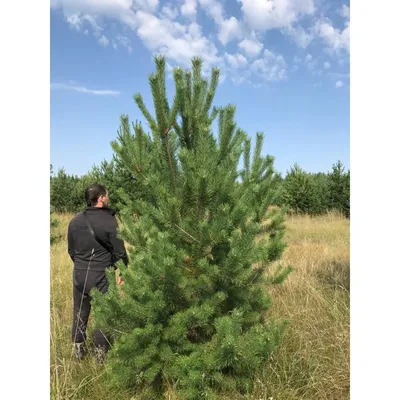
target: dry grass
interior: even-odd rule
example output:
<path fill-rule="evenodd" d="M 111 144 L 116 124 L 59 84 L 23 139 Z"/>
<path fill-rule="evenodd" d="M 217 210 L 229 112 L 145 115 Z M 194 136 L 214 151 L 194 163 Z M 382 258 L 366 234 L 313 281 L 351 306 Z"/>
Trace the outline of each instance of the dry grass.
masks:
<path fill-rule="evenodd" d="M 248 397 L 231 395 L 226 399 L 279 400 L 340 400 L 349 399 L 350 385 L 350 279 L 350 243 L 349 222 L 336 214 L 330 214 L 314 218 L 306 216 L 288 216 L 286 240 L 289 244 L 282 262 L 293 265 L 296 269 L 283 284 L 269 289 L 274 302 L 270 314 L 277 319 L 290 321 L 282 346 L 265 368 L 256 378 L 254 392 Z M 66 399 L 103 400 L 112 398 L 118 400 L 134 399 L 130 393 L 110 391 L 104 379 L 104 368 L 95 364 L 91 356 L 80 363 L 74 362 L 71 352 L 70 328 L 72 320 L 72 265 L 67 252 L 66 241 L 62 240 L 51 247 L 51 306 L 50 310 L 51 324 L 51 399 Z M 66 227 L 72 215 L 56 216 L 61 222 L 55 230 L 66 238 Z M 165 396 L 167 400 L 179 400 L 171 389 Z"/>

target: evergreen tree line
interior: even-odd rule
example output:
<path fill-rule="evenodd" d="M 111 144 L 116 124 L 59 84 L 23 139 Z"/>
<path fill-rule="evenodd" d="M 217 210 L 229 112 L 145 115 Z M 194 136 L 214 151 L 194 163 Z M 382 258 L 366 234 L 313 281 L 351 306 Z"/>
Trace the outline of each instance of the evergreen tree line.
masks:
<path fill-rule="evenodd" d="M 348 218 L 350 217 L 350 170 L 346 171 L 343 162 L 339 161 L 332 165 L 331 171 L 327 172 L 311 173 L 304 170 L 296 163 L 288 170 L 285 177 L 277 174 L 278 185 L 273 204 L 280 207 L 286 207 L 293 212 L 301 214 L 317 215 L 332 211 L 338 211 Z M 96 165 L 86 174 L 82 176 L 70 175 L 62 168 L 55 175 L 51 166 L 50 185 L 50 202 L 52 210 L 58 212 L 76 212 L 85 208 L 84 195 L 84 190 L 91 183 L 100 183 L 106 186 L 109 191 L 111 205 L 119 211 L 128 203 L 143 196 L 143 189 L 136 185 L 136 177 L 126 170 L 120 159 L 115 154 L 111 162 L 103 161 L 100 166 Z"/>

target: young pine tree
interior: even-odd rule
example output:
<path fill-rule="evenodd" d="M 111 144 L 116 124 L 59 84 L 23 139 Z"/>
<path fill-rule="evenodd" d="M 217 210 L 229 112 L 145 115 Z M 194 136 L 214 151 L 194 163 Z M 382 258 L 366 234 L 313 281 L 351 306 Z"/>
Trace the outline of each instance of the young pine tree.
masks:
<path fill-rule="evenodd" d="M 290 169 L 285 178 L 282 199 L 283 204 L 292 209 L 298 213 L 304 213 L 313 215 L 318 214 L 320 208 L 320 200 L 318 193 L 316 182 L 311 175 L 304 170 L 296 163 Z"/>
<path fill-rule="evenodd" d="M 78 176 L 67 174 L 64 168 L 59 169 L 58 173 L 54 175 L 52 166 L 51 165 L 50 174 L 50 201 L 51 209 L 57 212 L 76 212 L 84 207 L 83 194 L 78 191 L 80 179 Z"/>
<path fill-rule="evenodd" d="M 317 202 L 317 210 L 316 210 L 318 214 L 323 214 L 327 212 L 330 208 L 329 204 L 328 181 L 328 174 L 321 172 L 317 173 L 310 174 L 314 181 L 315 187 L 315 194 Z"/>
<path fill-rule="evenodd" d="M 150 127 L 151 135 L 146 134 L 141 123 L 135 123 L 131 132 L 127 116 L 121 117 L 121 130 L 113 148 L 123 167 L 137 178 L 137 186 L 144 198 L 129 202 L 129 195 L 125 198 L 127 206 L 121 213 L 122 222 L 120 236 L 129 246 L 130 263 L 127 269 L 120 265 L 125 285 L 118 289 L 110 274 L 110 289 L 107 295 L 94 294 L 94 316 L 97 324 L 115 337 L 107 365 L 112 380 L 118 385 L 137 389 L 139 393 L 151 389 L 153 395 L 161 397 L 166 385 L 173 384 L 183 399 L 215 399 L 220 391 L 248 392 L 251 388 L 253 376 L 280 343 L 284 324 L 271 322 L 267 315 L 272 301 L 266 290 L 268 284 L 281 283 L 291 271 L 291 267 L 281 267 L 267 273 L 268 267 L 281 257 L 284 247 L 283 211 L 268 210 L 277 188 L 272 156 L 261 156 L 263 136 L 258 133 L 254 152 L 251 156 L 251 139 L 234 123 L 235 107 L 211 108 L 220 72 L 214 68 L 209 82 L 201 74 L 202 61 L 196 58 L 192 62 L 192 71 L 174 68 L 175 94 L 171 105 L 167 99 L 165 77 L 165 58 L 155 58 L 156 70 L 149 78 L 154 104 L 155 116 L 151 114 L 138 93 L 134 99 Z M 218 117 L 218 131 L 215 137 L 210 126 Z M 238 169 L 243 156 L 243 170 Z M 154 398 L 146 391 L 145 398 Z"/>
<path fill-rule="evenodd" d="M 328 199 L 330 208 L 336 210 L 340 212 L 348 218 L 350 217 L 350 171 L 345 172 L 344 164 L 339 160 L 338 162 L 332 165 L 332 171 L 328 175 Z"/>

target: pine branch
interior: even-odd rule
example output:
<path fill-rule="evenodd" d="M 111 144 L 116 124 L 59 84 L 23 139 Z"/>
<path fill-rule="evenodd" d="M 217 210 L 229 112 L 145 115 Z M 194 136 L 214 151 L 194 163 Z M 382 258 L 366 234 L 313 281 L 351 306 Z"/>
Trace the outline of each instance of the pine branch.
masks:
<path fill-rule="evenodd" d="M 256 141 L 256 145 L 253 158 L 251 176 L 257 179 L 257 175 L 259 175 L 261 166 L 262 166 L 261 152 L 263 143 L 263 135 L 261 132 L 257 132 Z"/>
<path fill-rule="evenodd" d="M 219 80 L 220 70 L 216 68 L 215 67 L 212 71 L 212 75 L 211 82 L 205 101 L 202 111 L 203 114 L 207 114 L 211 106 L 213 99 L 214 99 Z"/>
<path fill-rule="evenodd" d="M 164 56 L 156 56 L 154 60 L 155 60 L 157 75 L 159 81 L 160 93 L 160 100 L 163 104 L 163 107 L 166 115 L 168 115 L 170 110 L 168 101 L 166 93 L 166 89 L 165 78 L 166 73 L 165 72 L 166 60 Z"/>
<path fill-rule="evenodd" d="M 143 157 L 147 154 L 146 147 L 145 133 L 144 132 L 141 123 L 137 122 L 134 126 L 134 130 L 136 134 L 136 137 L 138 146 L 138 157 L 139 165 L 143 165 Z"/>
<path fill-rule="evenodd" d="M 200 93 L 202 86 L 201 72 L 202 68 L 202 60 L 199 58 L 194 58 L 192 62 L 193 76 L 193 109 L 197 110 L 198 109 L 198 105 L 200 98 Z"/>
<path fill-rule="evenodd" d="M 154 140 L 158 141 L 157 133 L 158 129 L 156 121 L 153 118 L 145 105 L 142 97 L 140 93 L 138 93 L 134 96 L 134 100 L 136 104 L 146 119 L 152 131 Z"/>
<path fill-rule="evenodd" d="M 182 100 L 180 104 L 179 111 L 181 118 L 181 125 L 178 129 L 178 124 L 174 125 L 175 130 L 179 136 L 181 142 L 181 146 L 190 149 L 191 147 L 191 141 L 190 134 L 189 123 L 191 112 L 191 100 L 192 94 L 191 79 L 192 79 L 190 71 L 185 71 L 185 79 L 183 83 L 183 89 Z"/>
<path fill-rule="evenodd" d="M 179 68 L 178 68 L 174 70 L 174 76 L 176 91 L 172 109 L 169 116 L 169 126 L 173 126 L 178 124 L 176 124 L 176 120 L 180 107 L 184 100 L 184 87 L 183 70 Z"/>
<path fill-rule="evenodd" d="M 168 135 L 172 126 L 171 126 L 165 130 L 163 134 L 163 139 L 162 139 L 164 147 L 164 149 L 167 155 L 170 170 L 175 192 L 176 192 L 177 188 L 176 178 L 176 174 L 173 162 L 172 157 L 169 140 Z"/>
<path fill-rule="evenodd" d="M 236 123 L 234 121 L 235 107 L 232 105 L 228 105 L 221 113 L 219 129 L 219 142 L 220 150 L 219 163 L 229 154 L 230 146 L 232 138 L 233 133 L 236 127 Z"/>
<path fill-rule="evenodd" d="M 149 77 L 154 106 L 156 116 L 158 125 L 158 133 L 161 135 L 167 128 L 167 123 L 163 100 L 162 98 L 160 85 L 159 80 L 160 82 L 160 76 L 158 72 L 155 74 L 151 74 Z"/>
<path fill-rule="evenodd" d="M 202 64 L 202 60 L 199 58 L 194 58 L 192 62 L 193 74 L 193 93 L 191 105 L 190 109 L 191 111 L 191 117 L 190 119 L 192 123 L 190 129 L 191 127 L 191 145 L 192 147 L 196 146 L 198 131 L 198 122 L 199 106 L 201 99 L 201 91 L 204 86 L 204 82 L 201 77 Z"/>
<path fill-rule="evenodd" d="M 213 109 L 211 115 L 209 119 L 209 125 L 213 124 L 212 123 L 218 115 L 219 114 L 221 109 L 216 107 L 213 107 Z"/>
<path fill-rule="evenodd" d="M 149 76 L 149 80 L 151 88 L 153 99 L 158 125 L 158 132 L 161 137 L 165 152 L 167 156 L 170 171 L 173 185 L 175 190 L 177 189 L 176 180 L 176 174 L 172 157 L 168 135 L 173 123 L 173 115 L 171 115 L 172 122 L 168 120 L 167 122 L 169 109 L 168 102 L 165 91 L 165 58 L 159 56 L 156 60 L 156 73 Z M 177 112 L 177 103 L 173 111 L 173 113 Z M 169 122 L 169 125 L 166 124 Z"/>
<path fill-rule="evenodd" d="M 200 243 L 200 241 L 195 238 L 191 235 L 176 224 L 174 224 L 174 226 L 184 233 L 194 241 L 198 243 L 199 245 Z"/>

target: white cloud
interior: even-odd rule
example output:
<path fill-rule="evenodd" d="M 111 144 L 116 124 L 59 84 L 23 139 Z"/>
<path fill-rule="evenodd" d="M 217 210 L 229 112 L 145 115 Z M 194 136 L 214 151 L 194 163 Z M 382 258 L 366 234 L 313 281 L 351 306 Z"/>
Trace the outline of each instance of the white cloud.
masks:
<path fill-rule="evenodd" d="M 344 87 L 342 86 L 344 85 L 342 81 L 337 81 L 335 85 L 336 88 Z"/>
<path fill-rule="evenodd" d="M 132 49 L 128 37 L 111 33 L 107 28 L 108 19 L 112 19 L 131 28 L 151 52 L 165 55 L 169 64 L 190 67 L 192 57 L 197 56 L 203 57 L 205 74 L 214 66 L 220 67 L 224 64 L 229 75 L 233 77 L 239 68 L 243 79 L 235 77 L 236 82 L 246 82 L 253 83 L 261 78 L 267 81 L 278 81 L 284 79 L 288 68 L 282 56 L 263 49 L 264 45 L 260 39 L 263 33 L 270 29 L 278 29 L 284 34 L 292 38 L 298 46 L 305 49 L 315 37 L 323 38 L 331 52 L 349 51 L 346 40 L 349 31 L 335 29 L 329 20 L 320 18 L 312 29 L 308 29 L 301 25 L 301 17 L 314 14 L 316 0 L 239 0 L 243 14 L 243 19 L 228 15 L 223 7 L 227 0 L 182 0 L 176 1 L 168 0 L 161 2 L 157 0 L 55 0 L 50 2 L 52 8 L 62 9 L 65 17 L 69 24 L 82 33 L 88 27 L 102 46 L 112 45 L 115 49 L 125 47 L 130 53 Z M 224 46 L 233 41 L 238 41 L 236 50 L 231 53 L 218 50 L 215 37 L 205 35 L 201 26 L 196 22 L 196 17 L 200 6 L 216 26 L 218 41 Z M 300 64 L 315 72 L 316 58 L 305 61 L 303 56 Z M 347 9 L 342 6 L 341 13 L 345 17 Z M 259 58 L 250 63 L 251 58 Z"/>
<path fill-rule="evenodd" d="M 98 18 L 110 18 L 118 20 L 134 29 L 139 37 L 151 51 L 163 54 L 168 58 L 170 62 L 176 62 L 189 68 L 191 57 L 200 56 L 204 59 L 204 68 L 221 65 L 223 58 L 218 55 L 218 51 L 214 44 L 202 34 L 202 28 L 194 22 L 184 25 L 164 17 L 156 17 L 153 12 L 158 8 L 159 0 L 57 0 L 50 5 L 54 8 L 62 8 L 65 15 L 69 16 L 70 23 L 80 27 L 84 20 L 91 22 L 94 27 L 96 37 L 101 38 L 102 28 L 97 24 Z M 223 41 L 231 39 L 234 27 L 228 19 L 226 24 L 221 28 L 221 37 Z M 112 43 L 113 47 L 125 46 L 129 50 L 130 46 L 117 38 L 113 38 Z M 171 9 L 164 8 L 161 12 L 170 14 Z"/>
<path fill-rule="evenodd" d="M 339 54 L 343 52 L 349 53 L 350 49 L 350 26 L 348 25 L 341 31 L 338 29 L 333 27 L 329 20 L 318 20 L 314 29 L 317 35 L 318 35 L 325 41 L 328 46 L 328 51 L 332 54 Z"/>
<path fill-rule="evenodd" d="M 236 18 L 232 16 L 226 19 L 224 16 L 224 11 L 222 5 L 216 0 L 199 0 L 200 4 L 207 13 L 211 16 L 218 27 L 219 31 L 218 34 L 218 38 L 224 46 L 232 40 L 241 36 L 242 30 L 240 22 Z"/>
<path fill-rule="evenodd" d="M 177 17 L 179 13 L 177 8 L 174 7 L 170 4 L 165 4 L 167 5 L 163 6 L 161 11 L 162 11 L 163 16 L 167 17 L 168 19 L 173 20 Z"/>
<path fill-rule="evenodd" d="M 231 81 L 236 85 L 247 84 L 256 87 L 264 86 L 261 81 L 269 82 L 282 80 L 286 78 L 286 63 L 283 57 L 265 49 L 261 58 L 254 60 L 250 65 L 247 59 L 242 55 L 238 53 L 234 54 L 225 53 L 225 58 L 228 65 L 227 70 L 229 73 Z"/>
<path fill-rule="evenodd" d="M 302 61 L 300 57 L 299 56 L 295 56 L 293 60 L 295 64 L 300 64 Z"/>
<path fill-rule="evenodd" d="M 100 36 L 100 31 L 101 33 L 102 29 L 98 24 L 95 17 L 93 16 L 88 14 L 84 14 L 80 12 L 74 12 L 72 13 L 65 13 L 65 18 L 66 20 L 70 25 L 72 27 L 78 31 L 80 31 L 84 23 L 87 22 L 92 26 L 94 32 L 97 37 Z"/>
<path fill-rule="evenodd" d="M 183 25 L 177 22 L 170 21 L 166 19 L 160 19 L 149 13 L 138 11 L 137 15 L 139 27 L 137 31 L 138 36 L 142 39 L 146 46 L 153 51 L 164 55 L 172 61 L 181 64 L 186 67 L 190 67 L 190 60 L 195 56 L 200 56 L 203 58 L 205 69 L 212 65 L 214 66 L 220 64 L 222 60 L 218 55 L 218 50 L 212 42 L 202 35 L 201 27 L 197 23 L 193 22 L 188 25 Z"/>
<path fill-rule="evenodd" d="M 219 79 L 219 83 L 222 84 L 224 83 L 227 77 L 227 76 L 224 70 L 221 70 L 220 72 Z"/>
<path fill-rule="evenodd" d="M 101 36 L 98 40 L 101 45 L 105 47 L 107 47 L 109 43 L 109 40 L 105 37 L 107 36 L 102 35 Z"/>
<path fill-rule="evenodd" d="M 242 68 L 246 66 L 248 62 L 247 60 L 242 54 L 238 53 L 234 54 L 234 55 L 226 53 L 225 52 L 225 57 L 228 63 L 231 67 L 236 69 L 238 68 Z"/>
<path fill-rule="evenodd" d="M 238 76 L 233 76 L 231 80 L 236 85 L 240 85 L 244 83 L 250 83 L 249 78 L 248 80 L 249 73 Z"/>
<path fill-rule="evenodd" d="M 257 56 L 261 51 L 264 45 L 262 43 L 255 39 L 243 39 L 238 45 L 239 48 L 248 55 L 248 56 L 253 57 Z"/>
<path fill-rule="evenodd" d="M 182 4 L 181 9 L 181 14 L 186 17 L 191 18 L 195 17 L 197 12 L 197 0 L 184 0 L 184 4 Z"/>
<path fill-rule="evenodd" d="M 137 10 L 145 10 L 154 12 L 158 8 L 159 2 L 159 0 L 135 0 L 131 3 L 133 3 L 133 7 Z M 121 0 L 116 0 L 119 1 Z"/>
<path fill-rule="evenodd" d="M 308 53 L 302 58 L 297 54 L 293 59 L 293 64 L 294 64 L 291 68 L 292 71 L 296 71 L 302 68 L 306 69 L 312 75 L 318 77 L 325 75 L 329 75 L 329 71 L 324 73 L 324 69 L 327 69 L 331 67 L 329 63 L 327 62 L 322 63 L 318 53 L 317 56 Z"/>
<path fill-rule="evenodd" d="M 179 64 L 185 67 L 190 67 L 191 59 L 195 56 L 203 57 L 204 64 L 204 72 L 207 73 L 211 66 L 222 66 L 224 59 L 223 55 L 219 55 L 215 44 L 203 34 L 201 26 L 194 22 L 187 24 L 180 23 L 171 20 L 176 11 L 171 7 L 171 2 L 164 5 L 157 15 L 153 14 L 159 4 L 159 0 L 60 0 L 52 3 L 52 8 L 62 8 L 64 15 L 68 16 L 70 24 L 80 28 L 85 21 L 91 23 L 96 36 L 104 46 L 107 42 L 102 38 L 103 30 L 99 23 L 111 18 L 131 27 L 147 47 L 154 53 L 164 54 L 171 64 Z M 219 30 L 219 37 L 222 43 L 226 43 L 234 38 L 238 30 L 238 21 L 234 18 L 224 19 L 223 8 L 219 3 L 214 1 L 216 8 L 211 8 L 212 15 L 217 19 Z M 197 7 L 197 2 L 186 0 L 182 11 L 187 15 L 193 15 Z M 124 46 L 131 52 L 131 48 L 128 41 L 124 41 L 117 37 L 110 38 L 113 48 Z"/>
<path fill-rule="evenodd" d="M 117 49 L 119 44 L 121 47 L 125 47 L 128 51 L 130 54 L 132 51 L 132 47 L 131 47 L 129 38 L 123 35 L 117 35 L 115 39 L 113 41 L 113 46 L 116 50 Z"/>
<path fill-rule="evenodd" d="M 57 0 L 51 2 L 51 7 L 56 9 L 60 8 L 63 9 L 64 15 L 78 14 L 96 16 L 101 15 L 116 19 L 132 27 L 135 27 L 135 14 L 132 8 L 134 4 L 133 0 Z M 143 6 L 149 7 L 151 8 L 158 4 L 158 0 L 135 0 L 136 5 L 139 3 Z"/>
<path fill-rule="evenodd" d="M 346 5 L 342 5 L 338 12 L 340 16 L 341 16 L 346 19 L 350 19 L 350 8 Z"/>
<path fill-rule="evenodd" d="M 218 2 L 218 0 L 199 0 L 199 4 L 207 11 L 214 20 L 219 22 L 223 19 L 224 11 L 221 3 Z"/>
<path fill-rule="evenodd" d="M 229 19 L 225 19 L 221 22 L 218 37 L 220 41 L 223 45 L 225 45 L 232 40 L 241 36 L 241 26 L 237 19 L 234 17 L 230 17 Z"/>
<path fill-rule="evenodd" d="M 314 75 L 319 75 L 322 73 L 319 71 L 317 71 L 317 68 L 318 60 L 314 58 L 311 54 L 307 54 L 304 60 L 304 63 L 308 71 L 309 71 Z"/>
<path fill-rule="evenodd" d="M 68 23 L 78 31 L 80 31 L 82 23 L 81 13 L 73 13 L 71 14 L 66 16 L 66 19 Z"/>
<path fill-rule="evenodd" d="M 70 14 L 65 14 L 66 21 L 75 29 L 79 32 L 82 28 L 85 23 L 86 22 L 90 24 L 93 30 L 93 35 L 101 46 L 106 47 L 109 45 L 110 41 L 103 33 L 103 28 L 99 25 L 97 21 L 98 17 L 93 15 L 85 14 L 79 12 L 75 12 Z M 82 32 L 86 35 L 90 32 L 86 29 Z M 113 42 L 113 47 L 116 48 L 116 44 L 115 46 Z"/>
<path fill-rule="evenodd" d="M 286 75 L 286 63 L 284 59 L 281 55 L 276 55 L 267 49 L 265 49 L 264 53 L 262 58 L 255 60 L 251 65 L 251 71 L 256 75 L 267 81 L 277 81 L 285 79 Z"/>
<path fill-rule="evenodd" d="M 106 96 L 116 96 L 120 94 L 120 92 L 119 91 L 107 90 L 94 90 L 86 88 L 87 87 L 78 86 L 71 84 L 56 83 L 52 83 L 51 86 L 51 90 L 70 90 L 82 93 L 83 93 Z"/>
<path fill-rule="evenodd" d="M 241 8 L 243 12 L 244 18 L 251 28 L 263 31 L 279 28 L 287 28 L 297 21 L 304 15 L 311 15 L 315 12 L 314 0 L 240 0 L 242 4 Z"/>
<path fill-rule="evenodd" d="M 312 32 L 307 32 L 303 27 L 299 25 L 295 27 L 291 25 L 284 29 L 284 32 L 291 36 L 297 45 L 302 48 L 307 48 L 308 46 L 314 38 L 314 36 Z"/>

